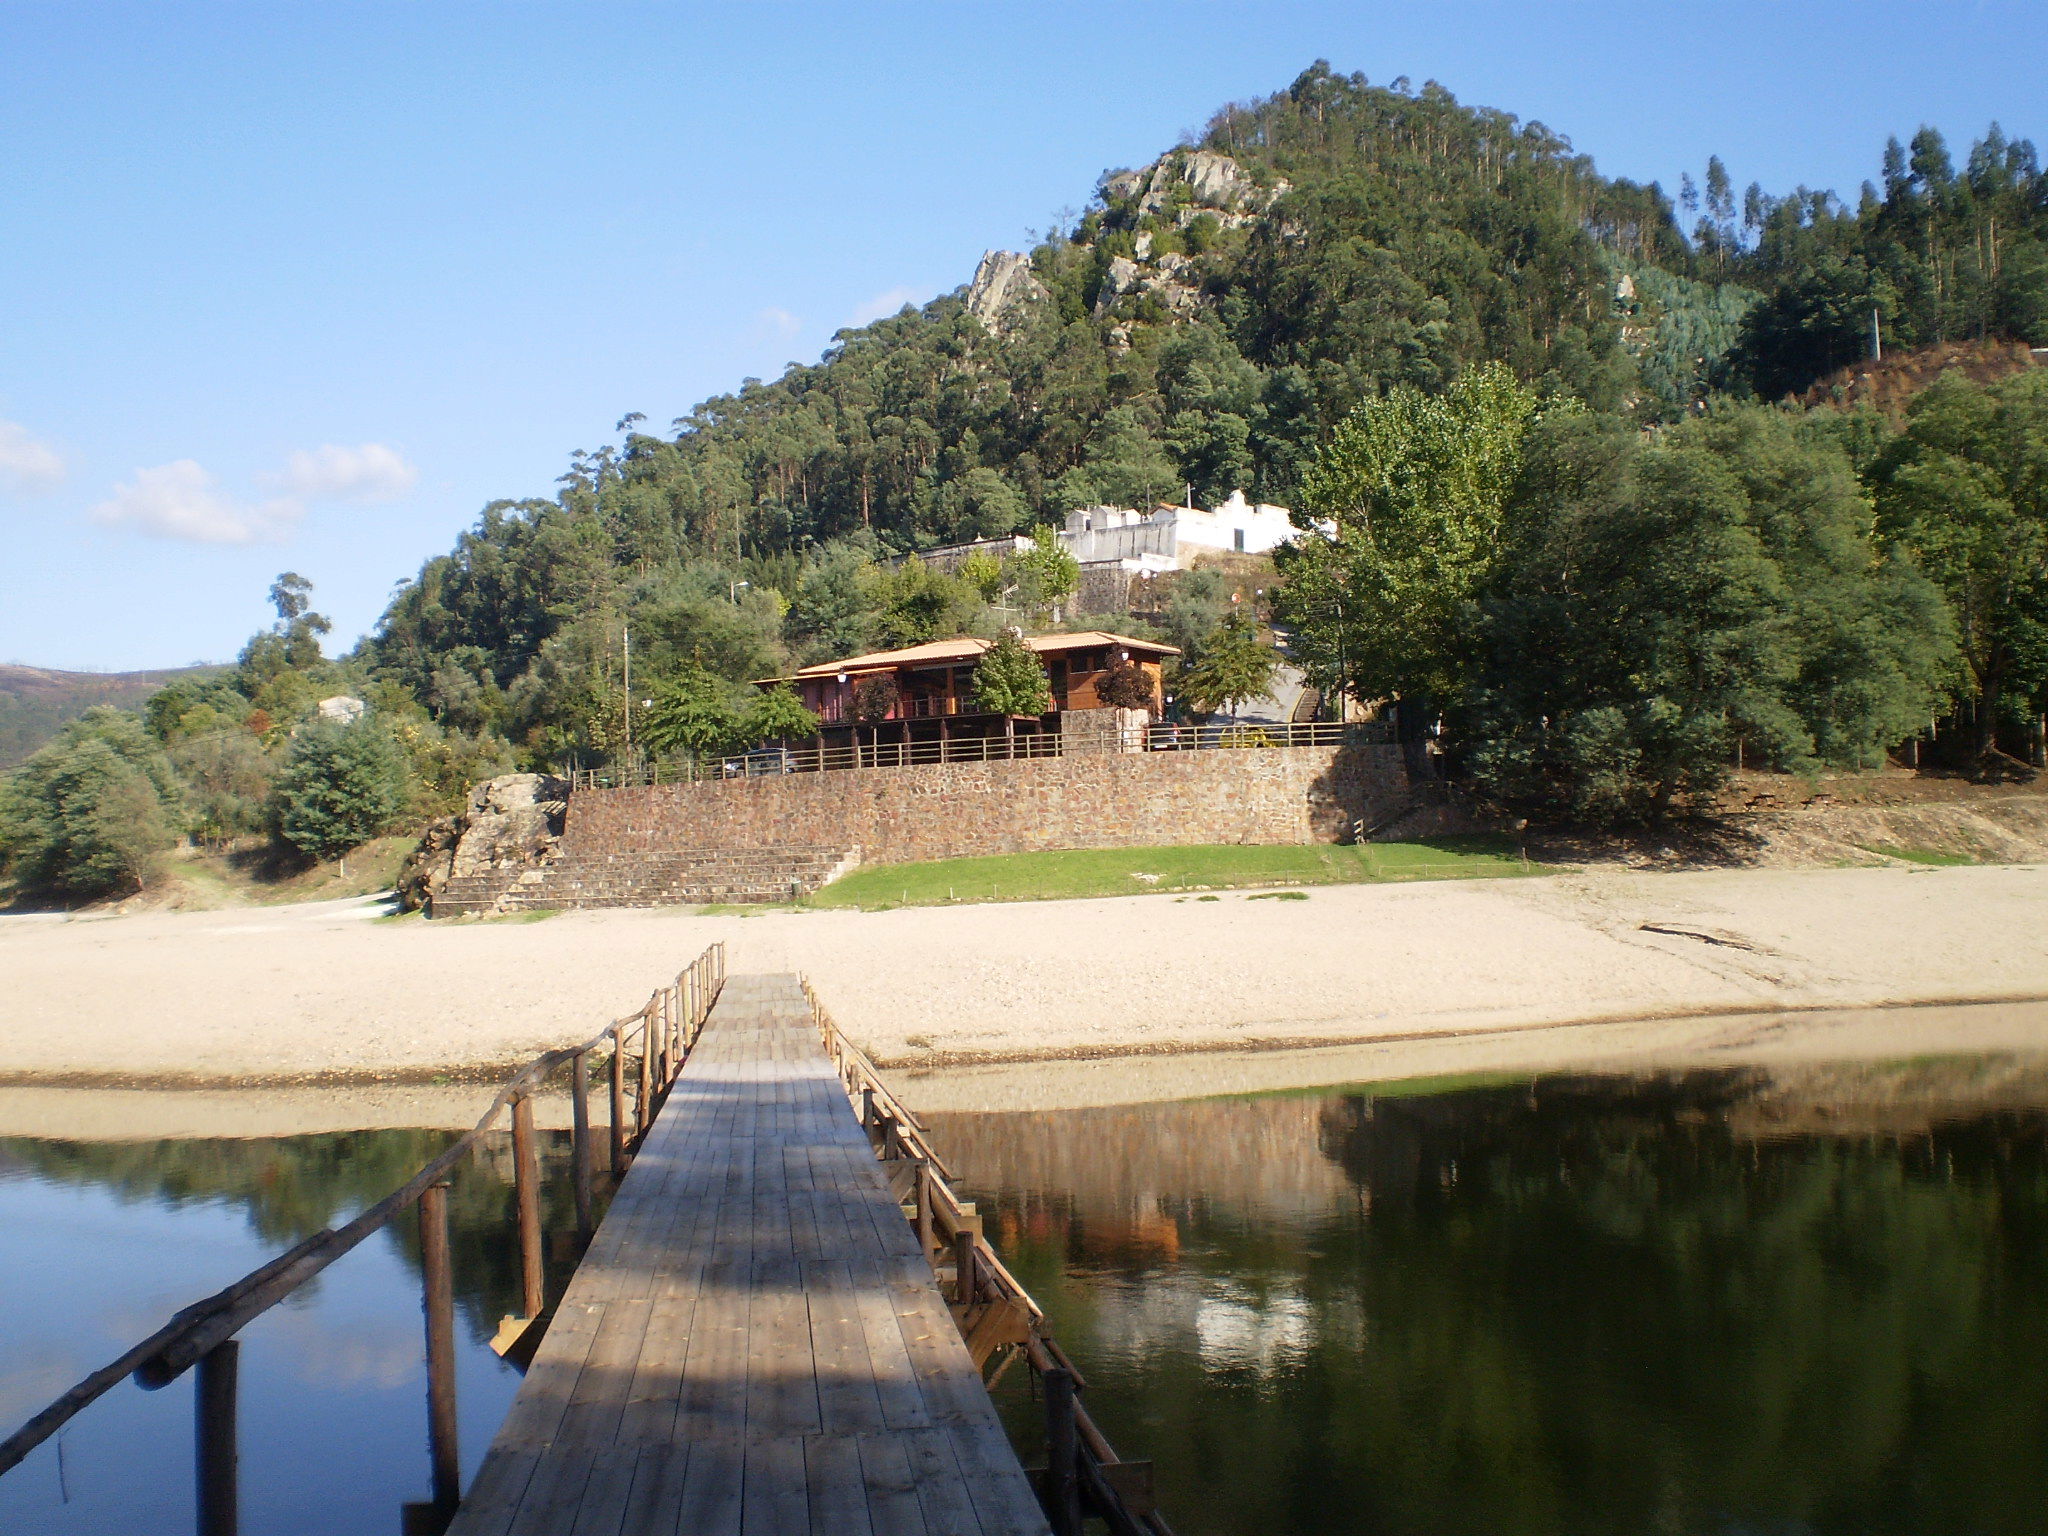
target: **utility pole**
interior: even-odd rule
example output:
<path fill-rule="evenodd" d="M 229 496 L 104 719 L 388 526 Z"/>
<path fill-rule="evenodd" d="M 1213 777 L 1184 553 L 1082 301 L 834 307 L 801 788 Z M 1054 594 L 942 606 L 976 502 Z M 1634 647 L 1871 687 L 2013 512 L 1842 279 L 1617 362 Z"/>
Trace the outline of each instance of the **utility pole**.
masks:
<path fill-rule="evenodd" d="M 632 707 L 630 677 L 630 626 L 622 624 L 622 699 L 625 754 L 630 757 L 632 745 Z"/>
<path fill-rule="evenodd" d="M 1882 343 L 1878 309 L 1873 306 L 1871 321 L 1871 329 L 1874 361 L 1882 362 Z"/>

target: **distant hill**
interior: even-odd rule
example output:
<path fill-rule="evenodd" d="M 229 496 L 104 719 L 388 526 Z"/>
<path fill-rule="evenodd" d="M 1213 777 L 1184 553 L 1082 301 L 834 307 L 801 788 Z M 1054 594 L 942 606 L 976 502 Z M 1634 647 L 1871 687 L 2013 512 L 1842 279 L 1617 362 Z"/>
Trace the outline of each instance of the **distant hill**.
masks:
<path fill-rule="evenodd" d="M 98 704 L 134 708 L 175 678 L 226 670 L 220 667 L 191 667 L 117 673 L 89 673 L 0 664 L 0 770 L 19 764 L 57 734 L 64 725 Z"/>

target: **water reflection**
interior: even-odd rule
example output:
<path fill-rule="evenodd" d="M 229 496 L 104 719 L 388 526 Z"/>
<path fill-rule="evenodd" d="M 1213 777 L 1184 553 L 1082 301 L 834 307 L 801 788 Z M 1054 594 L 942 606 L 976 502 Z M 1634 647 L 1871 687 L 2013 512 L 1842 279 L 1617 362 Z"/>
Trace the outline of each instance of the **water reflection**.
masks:
<path fill-rule="evenodd" d="M 0 1138 L 0 1421 L 7 1430 L 190 1302 L 386 1194 L 454 1139 L 445 1131 L 379 1131 L 248 1140 L 82 1141 Z M 242 1334 L 242 1529 L 249 1534 L 394 1531 L 400 1503 L 427 1497 L 417 1224 L 404 1218 L 354 1251 Z M 191 1380 L 154 1394 L 119 1386 L 32 1457 L 0 1480 L 0 1531 L 32 1536 L 101 1536 L 192 1528 Z M 464 1476 L 473 1474 L 517 1386 L 517 1375 L 486 1347 L 502 1315 L 519 1310 L 509 1138 L 497 1138 L 456 1172 L 448 1201 L 459 1324 L 458 1374 Z M 571 1229 L 565 1135 L 542 1133 L 544 1210 L 549 1230 Z M 570 1255 L 560 1254 L 549 1292 L 558 1293 Z"/>
<path fill-rule="evenodd" d="M 1155 1457 L 1165 1506 L 1183 1533 L 2037 1532 L 2048 1493 L 2048 1084 L 2036 1064 L 1974 1059 L 1880 1067 L 1691 1072 L 1641 1078 L 1569 1077 L 1041 1114 L 932 1116 L 936 1139 L 978 1194 L 1010 1256 L 1088 1372 L 1094 1409 L 1125 1454 Z M 1034 1409 L 1013 1391 L 1005 1409 L 1028 1442 Z"/>

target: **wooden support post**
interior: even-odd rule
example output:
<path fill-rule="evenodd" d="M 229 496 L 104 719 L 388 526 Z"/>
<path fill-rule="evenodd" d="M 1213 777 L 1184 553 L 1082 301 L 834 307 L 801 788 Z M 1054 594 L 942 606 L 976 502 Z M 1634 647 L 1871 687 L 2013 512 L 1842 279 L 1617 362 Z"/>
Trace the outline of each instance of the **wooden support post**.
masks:
<path fill-rule="evenodd" d="M 977 1223 L 970 1220 L 953 1234 L 953 1247 L 955 1266 L 955 1303 L 964 1307 L 972 1305 L 976 1299 L 977 1283 Z"/>
<path fill-rule="evenodd" d="M 651 1118 L 652 1108 L 651 1104 L 654 1042 L 646 1013 L 641 1014 L 639 1090 L 636 1107 L 636 1136 L 644 1137 Z"/>
<path fill-rule="evenodd" d="M 418 1207 L 421 1240 L 428 1389 L 428 1437 L 433 1505 L 436 1511 L 452 1514 L 461 1497 L 456 1388 L 456 1354 L 452 1272 L 447 1216 L 447 1183 L 437 1183 L 422 1191 Z"/>
<path fill-rule="evenodd" d="M 872 1142 L 874 1138 L 874 1129 L 876 1121 L 874 1089 L 870 1086 L 861 1089 L 860 1123 Z"/>
<path fill-rule="evenodd" d="M 1045 1479 L 1046 1513 L 1055 1536 L 1079 1536 L 1082 1531 L 1079 1467 L 1079 1439 L 1076 1418 L 1075 1385 L 1071 1372 L 1056 1367 L 1041 1374 L 1046 1418 L 1047 1466 Z"/>
<path fill-rule="evenodd" d="M 239 1341 L 230 1338 L 212 1347 L 197 1363 L 196 1395 L 197 1507 L 199 1536 L 237 1536 L 239 1523 L 237 1420 Z"/>
<path fill-rule="evenodd" d="M 624 1119 L 625 1088 L 624 1081 L 624 1054 L 622 1032 L 614 1030 L 609 1073 L 609 1116 L 610 1170 L 615 1180 L 623 1174 L 626 1158 L 626 1135 Z"/>
<path fill-rule="evenodd" d="M 587 1240 L 594 1231 L 594 1173 L 589 1101 L 589 1078 L 587 1053 L 579 1050 L 572 1060 L 572 1127 L 574 1202 L 578 1234 Z"/>
<path fill-rule="evenodd" d="M 932 1260 L 934 1248 L 933 1219 L 933 1204 L 931 1188 L 931 1168 L 928 1160 L 922 1157 L 915 1160 L 915 1176 L 914 1193 L 916 1214 L 915 1221 L 922 1255 L 928 1263 Z"/>
<path fill-rule="evenodd" d="M 523 1316 L 529 1320 L 539 1317 L 544 1304 L 544 1285 L 538 1163 L 531 1099 L 522 1094 L 512 1104 L 516 1200 L 521 1267 Z"/>

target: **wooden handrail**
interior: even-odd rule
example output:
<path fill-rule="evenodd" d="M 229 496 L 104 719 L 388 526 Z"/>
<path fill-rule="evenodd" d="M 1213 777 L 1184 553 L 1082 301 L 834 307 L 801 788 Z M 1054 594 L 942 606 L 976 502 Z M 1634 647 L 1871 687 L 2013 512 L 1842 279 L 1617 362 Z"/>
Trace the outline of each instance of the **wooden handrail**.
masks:
<path fill-rule="evenodd" d="M 689 1017 L 689 1026 L 651 1091 L 665 1093 L 724 983 L 725 946 L 714 943 L 637 1013 L 620 1018 L 582 1044 L 543 1053 L 508 1079 L 477 1124 L 395 1190 L 343 1225 L 312 1236 L 218 1292 L 177 1312 L 163 1327 L 69 1389 L 0 1443 L 0 1475 L 11 1469 L 73 1417 L 129 1375 L 149 1389 L 169 1383 L 414 1204 L 467 1157 L 509 1107 L 531 1096 L 561 1066 L 580 1061 L 609 1042 L 616 1059 L 637 1031 L 644 1061 L 657 1056 L 651 1023 L 668 999 L 677 1003 L 674 1017 Z M 643 1135 L 652 1117 L 652 1105 L 637 1105 L 638 1131 Z M 585 1135 L 578 1157 L 588 1159 L 590 1141 Z"/>
<path fill-rule="evenodd" d="M 953 1255 L 953 1314 L 978 1369 L 1001 1353 L 992 1377 L 999 1378 L 1011 1359 L 1021 1356 L 1043 1383 L 1051 1372 L 1061 1389 L 1046 1395 L 1050 1411 L 1071 1416 L 1071 1477 L 1077 1479 L 1082 1504 L 1120 1536 L 1174 1536 L 1163 1514 L 1149 1507 L 1134 1508 L 1125 1475 L 1138 1472 L 1149 1478 L 1149 1464 L 1124 1463 L 1078 1398 L 1087 1381 L 1049 1331 L 1043 1312 L 989 1243 L 978 1213 L 951 1188 L 951 1176 L 930 1144 L 928 1129 L 912 1115 L 883 1080 L 868 1054 L 837 1027 L 806 978 L 801 982 L 821 1036 L 881 1161 L 909 1171 L 908 1207 L 935 1273 L 943 1257 Z M 1049 1426 L 1048 1445 L 1055 1458 L 1067 1454 L 1065 1432 Z M 1056 1460 L 1047 1477 L 1048 1498 L 1065 1498 Z M 1057 1507 L 1048 1507 L 1057 1532 L 1063 1518 Z"/>

